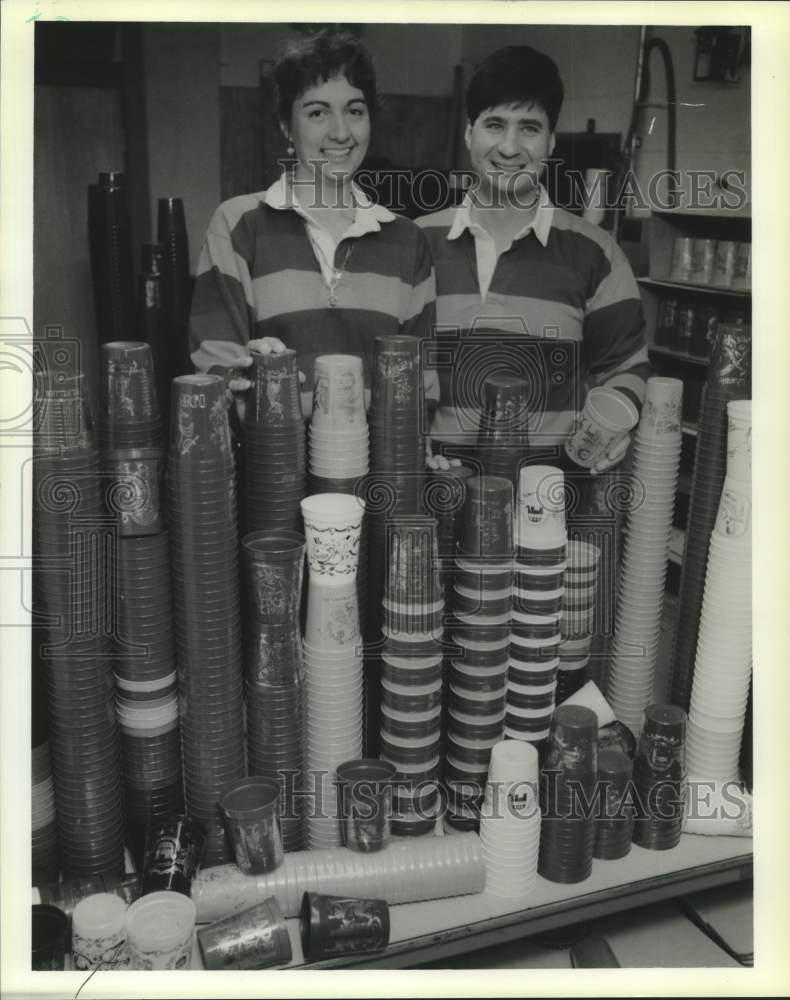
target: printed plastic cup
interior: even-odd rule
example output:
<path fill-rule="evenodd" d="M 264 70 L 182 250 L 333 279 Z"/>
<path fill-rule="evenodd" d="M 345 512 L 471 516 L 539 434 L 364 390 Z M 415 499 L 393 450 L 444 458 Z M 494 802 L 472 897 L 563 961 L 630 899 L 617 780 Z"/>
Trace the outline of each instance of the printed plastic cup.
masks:
<path fill-rule="evenodd" d="M 384 900 L 334 896 L 306 892 L 303 897 L 300 915 L 300 931 L 304 958 L 309 962 L 344 954 L 377 951 L 386 948 L 389 942 L 390 927 L 388 903 Z"/>
<path fill-rule="evenodd" d="M 106 892 L 88 896 L 78 902 L 72 914 L 72 955 L 74 968 L 80 970 L 106 970 L 128 967 L 129 957 L 126 940 L 126 920 L 127 902 L 119 896 Z"/>
<path fill-rule="evenodd" d="M 566 453 L 579 466 L 591 468 L 604 458 L 608 451 L 636 425 L 639 419 L 639 413 L 634 403 L 623 393 L 614 388 L 604 386 L 591 389 L 571 434 L 565 444 Z"/>
<path fill-rule="evenodd" d="M 315 358 L 314 369 L 315 382 L 311 423 L 317 428 L 337 428 L 345 431 L 366 425 L 364 381 L 362 359 L 353 355 L 323 355 Z"/>
<path fill-rule="evenodd" d="M 219 806 L 224 816 L 226 828 L 232 845 L 237 866 L 246 874 L 262 874 L 274 870 L 282 861 L 283 851 L 279 812 L 280 802 L 280 784 L 273 779 L 264 777 L 250 777 L 232 783 L 224 788 L 219 797 Z"/>
<path fill-rule="evenodd" d="M 196 908 L 192 899 L 178 892 L 160 891 L 145 895 L 131 905 L 126 913 L 126 929 L 131 968 L 135 970 L 164 970 L 187 969 L 190 965 L 196 916 Z"/>
<path fill-rule="evenodd" d="M 392 808 L 392 784 L 397 772 L 395 765 L 387 761 L 372 759 L 348 760 L 336 768 L 339 804 L 342 820 L 343 844 L 352 850 L 364 853 L 371 853 L 382 849 L 389 839 Z"/>
<path fill-rule="evenodd" d="M 293 956 L 286 921 L 276 899 L 272 896 L 258 904 L 222 919 L 198 930 L 197 935 L 205 969 L 215 971 L 231 969 L 238 970 L 253 970 L 288 964 Z"/>
<path fill-rule="evenodd" d="M 159 820 L 153 820 L 147 830 L 145 855 L 143 866 L 143 894 L 157 891 L 172 890 L 189 896 L 193 879 L 197 873 L 205 845 L 206 832 L 201 822 L 184 815 L 172 815 Z"/>

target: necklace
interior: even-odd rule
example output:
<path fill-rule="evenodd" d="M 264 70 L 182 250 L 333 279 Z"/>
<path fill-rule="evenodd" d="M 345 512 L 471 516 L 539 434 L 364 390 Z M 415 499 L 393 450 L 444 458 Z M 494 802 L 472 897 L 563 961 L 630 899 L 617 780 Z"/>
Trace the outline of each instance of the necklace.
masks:
<path fill-rule="evenodd" d="M 317 242 L 307 226 L 308 237 L 314 249 L 331 269 L 331 274 L 328 280 L 325 278 L 323 268 L 320 269 L 322 278 L 327 286 L 329 294 L 328 299 L 330 307 L 335 308 L 337 304 L 337 294 L 338 288 L 344 276 L 347 265 L 355 245 L 355 241 L 351 241 L 346 251 L 341 267 L 336 268 L 323 249 Z"/>

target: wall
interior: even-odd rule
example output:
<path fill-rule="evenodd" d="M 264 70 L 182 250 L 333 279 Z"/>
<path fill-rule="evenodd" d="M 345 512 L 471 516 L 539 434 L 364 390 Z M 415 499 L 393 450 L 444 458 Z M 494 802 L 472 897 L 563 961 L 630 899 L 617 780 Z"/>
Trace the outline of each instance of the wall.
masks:
<path fill-rule="evenodd" d="M 148 23 L 144 29 L 143 46 L 150 182 L 152 237 L 157 233 L 157 199 L 164 197 L 180 197 L 184 200 L 191 265 L 194 273 L 204 232 L 211 216 L 220 200 L 219 112 L 220 61 L 219 26 L 212 24 Z"/>

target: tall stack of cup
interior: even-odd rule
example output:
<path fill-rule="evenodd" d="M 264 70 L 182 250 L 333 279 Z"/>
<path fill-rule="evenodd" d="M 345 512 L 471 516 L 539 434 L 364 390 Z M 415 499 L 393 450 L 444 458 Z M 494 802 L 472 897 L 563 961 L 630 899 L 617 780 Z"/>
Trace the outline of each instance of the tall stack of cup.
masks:
<path fill-rule="evenodd" d="M 310 494 L 335 493 L 357 494 L 360 482 L 369 470 L 369 432 L 366 417 L 363 363 L 360 357 L 348 355 L 322 355 L 316 358 L 312 416 L 309 431 L 309 461 L 308 490 Z M 368 607 L 368 512 L 363 515 L 357 574 L 357 596 L 361 632 L 364 637 Z"/>
<path fill-rule="evenodd" d="M 415 836 L 432 832 L 436 821 L 440 754 L 442 685 L 441 662 L 441 642 L 443 634 L 444 600 L 439 577 L 436 520 L 420 515 L 402 515 L 388 524 L 390 554 L 383 600 L 383 632 L 385 637 L 382 656 L 380 745 L 382 758 L 395 766 L 396 794 L 394 798 L 392 828 L 394 835 Z"/>
<path fill-rule="evenodd" d="M 192 293 L 192 282 L 186 224 L 183 199 L 175 197 L 158 198 L 157 211 L 157 241 L 163 248 L 163 280 L 164 302 L 169 340 L 169 374 L 171 378 L 187 373 L 191 367 L 189 354 L 188 331 L 188 322 Z"/>
<path fill-rule="evenodd" d="M 378 654 L 382 638 L 382 596 L 388 558 L 388 522 L 391 518 L 421 513 L 425 478 L 422 366 L 419 341 L 416 337 L 394 335 L 376 337 L 369 415 L 370 437 L 370 476 L 365 480 L 364 493 L 366 501 L 368 536 L 367 565 L 367 607 L 363 614 L 364 636 L 368 651 L 365 667 L 366 752 L 369 757 L 377 754 L 380 699 Z"/>
<path fill-rule="evenodd" d="M 171 378 L 178 373 L 170 371 L 168 328 L 165 309 L 163 281 L 164 249 L 160 243 L 144 243 L 142 247 L 140 273 L 137 292 L 137 337 L 151 347 L 160 412 L 164 415 L 169 414 L 169 395 Z"/>
<path fill-rule="evenodd" d="M 299 531 L 301 527 L 299 504 L 305 493 L 305 471 L 306 451 L 304 422 L 302 416 L 296 351 L 287 350 L 278 354 L 254 354 L 249 376 L 252 383 L 246 405 L 244 427 L 244 517 L 246 532 L 277 530 Z"/>
<path fill-rule="evenodd" d="M 491 476 L 468 478 L 456 558 L 452 604 L 453 616 L 450 637 L 453 648 L 448 677 L 449 695 L 446 725 L 444 777 L 448 798 L 446 823 L 457 830 L 477 828 L 492 746 L 501 740 L 504 726 L 513 574 L 513 488 L 509 479 Z"/>
<path fill-rule="evenodd" d="M 689 706 L 711 536 L 716 519 L 726 472 L 728 422 L 727 407 L 730 401 L 748 397 L 750 392 L 751 331 L 749 327 L 719 324 L 713 346 L 697 424 L 698 430 L 686 529 L 672 661 L 670 701 L 688 710 Z"/>
<path fill-rule="evenodd" d="M 183 810 L 182 776 L 169 545 L 168 532 L 150 536 L 119 538 L 114 590 L 119 624 L 114 639 L 113 661 L 116 684 L 116 712 L 120 728 L 124 785 L 125 814 L 128 843 L 134 857 L 139 860 L 148 820 Z"/>
<path fill-rule="evenodd" d="M 483 387 L 483 401 L 477 442 L 478 452 L 486 474 L 508 478 L 516 490 L 521 462 L 527 457 L 530 444 L 528 423 L 530 404 L 530 386 L 526 379 L 510 375 L 495 375 L 487 378 Z"/>
<path fill-rule="evenodd" d="M 201 374 L 174 378 L 171 389 L 171 436 L 168 467 L 168 508 L 172 553 L 176 646 L 186 807 L 190 816 L 203 824 L 206 830 L 205 862 L 212 865 L 230 856 L 216 804 L 220 788 L 244 774 L 243 693 L 235 472 L 225 396 L 225 382 L 222 376 Z"/>
<path fill-rule="evenodd" d="M 589 663 L 596 603 L 596 591 L 601 548 L 588 542 L 572 540 L 567 543 L 566 554 L 567 563 L 563 579 L 564 593 L 562 597 L 560 659 L 557 681 L 556 703 L 559 704 L 582 687 L 585 682 L 587 669 Z"/>
<path fill-rule="evenodd" d="M 552 719 L 547 756 L 541 772 L 541 808 L 542 816 L 538 873 L 548 880 L 563 883 L 573 883 L 585 880 L 591 874 L 596 832 L 594 811 L 586 804 L 593 803 L 598 770 L 597 753 L 598 724 L 596 716 L 590 709 L 574 705 L 562 705 L 557 708 Z"/>
<path fill-rule="evenodd" d="M 752 670 L 752 602 L 751 480 L 751 400 L 741 400 L 728 403 L 728 438 L 727 471 L 717 517 L 711 537 L 688 721 L 688 756 L 689 774 L 700 779 L 736 779 Z"/>
<path fill-rule="evenodd" d="M 134 276 L 132 260 L 131 225 L 124 174 L 116 171 L 100 172 L 97 185 L 88 185 L 88 231 L 95 310 L 96 326 L 100 341 L 123 339 L 131 335 L 134 321 Z"/>
<path fill-rule="evenodd" d="M 564 475 L 561 470 L 552 466 L 534 465 L 521 469 L 516 518 L 516 549 L 505 735 L 537 744 L 547 738 L 554 708 L 561 636 L 561 616 L 564 593 L 564 574 L 567 567 Z"/>
<path fill-rule="evenodd" d="M 85 376 L 43 371 L 36 373 L 34 406 L 33 519 L 33 553 L 45 571 L 34 573 L 34 607 L 50 621 L 35 638 L 41 644 L 34 653 L 45 665 L 51 757 L 62 868 L 66 877 L 95 874 L 107 870 L 123 870 L 123 822 L 118 733 L 115 717 L 106 564 L 112 559 L 113 523 L 103 512 L 99 462 Z"/>
<path fill-rule="evenodd" d="M 302 850 L 302 822 L 299 808 L 303 763 L 303 715 L 304 669 L 299 617 L 301 603 L 305 546 L 304 536 L 290 531 L 248 533 L 242 540 L 242 567 L 246 597 L 244 656 L 246 691 L 246 728 L 249 775 L 275 778 L 280 784 L 281 824 L 284 849 Z"/>
<path fill-rule="evenodd" d="M 541 816 L 538 795 L 539 768 L 537 751 L 531 744 L 518 740 L 507 740 L 495 744 L 492 750 L 480 825 L 480 839 L 486 862 L 486 891 L 502 897 L 524 897 L 535 887 L 540 842 Z"/>
<path fill-rule="evenodd" d="M 607 697 L 619 720 L 638 734 L 645 707 L 653 701 L 655 675 L 664 599 L 664 587 L 671 534 L 682 439 L 681 418 L 683 383 L 678 379 L 655 377 L 648 380 L 645 400 L 635 442 L 633 474 L 635 487 L 627 520 L 627 535 L 619 584 L 614 639 Z"/>
<path fill-rule="evenodd" d="M 49 723 L 43 667 L 39 657 L 40 641 L 36 636 L 40 630 L 34 628 L 32 648 L 31 701 L 31 783 L 32 879 L 33 885 L 58 879 L 59 867 L 56 810 L 49 739 Z"/>
<path fill-rule="evenodd" d="M 641 734 L 633 768 L 634 787 L 637 803 L 637 811 L 634 824 L 633 842 L 648 850 L 666 850 L 677 846 L 681 836 L 687 791 L 686 745 L 686 714 L 680 707 L 668 705 L 648 705 L 645 710 Z"/>
<path fill-rule="evenodd" d="M 159 448 L 163 441 L 162 426 L 151 346 L 140 341 L 112 341 L 101 346 L 99 429 L 99 440 L 102 451 L 127 453 L 131 450 Z"/>
<path fill-rule="evenodd" d="M 308 496 L 301 503 L 306 538 L 309 573 L 307 609 L 304 639 L 306 733 L 305 788 L 308 793 L 306 833 L 309 849 L 339 846 L 341 840 L 334 772 L 340 763 L 362 756 L 363 709 L 362 640 L 360 635 L 356 583 L 364 503 L 356 497 L 337 493 Z"/>

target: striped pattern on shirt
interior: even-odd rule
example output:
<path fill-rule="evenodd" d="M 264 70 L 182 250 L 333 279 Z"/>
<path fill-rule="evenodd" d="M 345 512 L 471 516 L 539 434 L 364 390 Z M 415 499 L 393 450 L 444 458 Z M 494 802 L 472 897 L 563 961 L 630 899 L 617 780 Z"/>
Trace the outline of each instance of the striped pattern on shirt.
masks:
<path fill-rule="evenodd" d="M 438 338 L 435 362 L 440 382 L 440 403 L 431 435 L 438 440 L 468 444 L 476 437 L 484 377 L 502 370 L 527 377 L 531 385 L 530 428 L 534 444 L 555 445 L 566 437 L 590 387 L 603 384 L 617 385 L 641 406 L 649 367 L 644 334 L 644 319 L 639 290 L 625 255 L 608 234 L 577 216 L 555 207 L 545 247 L 531 230 L 500 255 L 485 300 L 480 296 L 474 237 L 467 227 L 454 240 L 447 237 L 458 209 L 452 208 L 416 220 L 430 241 L 436 273 Z"/>
<path fill-rule="evenodd" d="M 190 344 L 194 365 L 200 370 L 236 364 L 249 340 L 273 336 L 298 352 L 300 367 L 309 378 L 304 388 L 311 388 L 314 357 L 331 352 L 362 356 L 369 385 L 376 335 L 403 334 L 429 338 L 435 318 L 435 287 L 429 246 L 423 232 L 410 220 L 395 216 L 377 230 L 339 243 L 333 264 L 344 273 L 336 289 L 337 306 L 333 307 L 302 218 L 292 209 L 274 208 L 264 202 L 265 192 L 233 198 L 218 206 L 206 233 L 199 261 L 190 320 Z"/>

